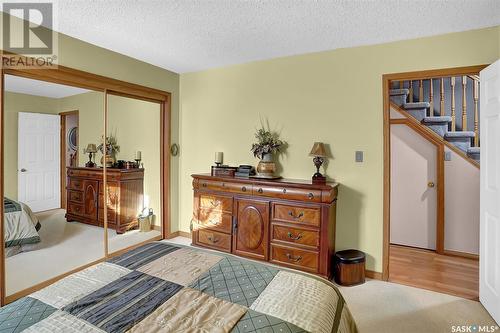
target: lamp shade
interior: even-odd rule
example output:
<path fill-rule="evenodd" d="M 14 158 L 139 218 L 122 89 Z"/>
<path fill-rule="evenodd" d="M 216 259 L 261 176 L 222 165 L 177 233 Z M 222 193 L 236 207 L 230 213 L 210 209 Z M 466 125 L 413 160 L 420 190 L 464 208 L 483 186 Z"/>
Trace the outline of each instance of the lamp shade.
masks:
<path fill-rule="evenodd" d="M 325 157 L 327 156 L 325 147 L 323 143 L 321 142 L 315 142 L 313 146 L 309 155 L 311 156 L 320 157 Z"/>
<path fill-rule="evenodd" d="M 88 145 L 85 151 L 87 153 L 96 153 L 97 151 L 96 145 L 94 144 L 88 144 Z"/>

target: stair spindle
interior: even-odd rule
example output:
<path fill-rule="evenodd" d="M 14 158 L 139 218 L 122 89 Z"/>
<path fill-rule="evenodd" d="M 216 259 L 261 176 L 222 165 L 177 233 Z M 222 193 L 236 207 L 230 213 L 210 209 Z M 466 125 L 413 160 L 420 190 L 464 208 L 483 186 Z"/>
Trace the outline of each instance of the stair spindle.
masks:
<path fill-rule="evenodd" d="M 478 109 L 479 89 L 479 81 L 475 79 L 474 80 L 473 92 L 474 108 L 474 131 L 475 135 L 474 140 L 474 145 L 475 147 L 479 147 L 479 118 Z"/>
<path fill-rule="evenodd" d="M 451 77 L 450 79 L 451 91 L 451 114 L 452 120 L 451 127 L 451 131 L 456 131 L 456 123 L 455 104 L 455 77 Z"/>
<path fill-rule="evenodd" d="M 409 82 L 409 102 L 412 103 L 413 101 L 413 82 L 411 79 Z"/>
<path fill-rule="evenodd" d="M 419 102 L 423 102 L 424 101 L 423 86 L 423 80 L 419 80 Z"/>
<path fill-rule="evenodd" d="M 467 78 L 466 76 L 462 76 L 462 131 L 467 131 L 468 127 L 467 126 L 467 103 L 466 94 Z"/>
<path fill-rule="evenodd" d="M 440 114 L 441 116 L 445 116 L 445 104 L 444 87 L 444 78 L 441 78 L 440 81 Z"/>
<path fill-rule="evenodd" d="M 429 100 L 430 107 L 429 108 L 429 116 L 434 116 L 434 110 L 433 93 L 433 79 L 430 79 Z"/>

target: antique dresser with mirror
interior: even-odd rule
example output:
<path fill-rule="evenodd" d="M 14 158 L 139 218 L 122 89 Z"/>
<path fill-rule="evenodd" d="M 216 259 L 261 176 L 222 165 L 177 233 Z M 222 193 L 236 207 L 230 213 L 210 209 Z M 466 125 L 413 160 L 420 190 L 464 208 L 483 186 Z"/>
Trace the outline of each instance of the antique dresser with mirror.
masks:
<path fill-rule="evenodd" d="M 332 275 L 332 261 L 335 251 L 335 226 L 338 185 L 334 182 L 320 185 L 305 181 L 281 179 L 275 180 L 216 177 L 206 174 L 194 174 L 193 178 L 194 200 L 193 219 L 191 225 L 193 244 L 275 264 L 289 267 L 320 275 L 329 279 Z"/>
<path fill-rule="evenodd" d="M 115 230 L 118 233 L 122 233 L 130 229 L 136 228 L 138 224 L 137 215 L 142 210 L 144 181 L 144 169 L 139 168 L 131 169 L 123 169 L 107 168 L 107 187 L 108 191 L 107 214 L 108 227 Z M 74 221 L 103 227 L 104 222 L 104 192 L 103 169 L 97 167 L 93 168 L 81 167 L 67 167 L 67 209 L 66 218 L 68 222 Z"/>

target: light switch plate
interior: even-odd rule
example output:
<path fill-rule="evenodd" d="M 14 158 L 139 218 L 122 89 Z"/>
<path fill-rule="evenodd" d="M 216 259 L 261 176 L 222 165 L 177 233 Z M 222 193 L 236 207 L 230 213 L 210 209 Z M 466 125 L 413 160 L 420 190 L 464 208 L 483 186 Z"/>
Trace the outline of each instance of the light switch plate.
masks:
<path fill-rule="evenodd" d="M 445 161 L 451 161 L 452 159 L 451 151 L 445 151 L 444 158 Z"/>
<path fill-rule="evenodd" d="M 363 162 L 363 151 L 356 151 L 355 154 L 355 162 Z"/>

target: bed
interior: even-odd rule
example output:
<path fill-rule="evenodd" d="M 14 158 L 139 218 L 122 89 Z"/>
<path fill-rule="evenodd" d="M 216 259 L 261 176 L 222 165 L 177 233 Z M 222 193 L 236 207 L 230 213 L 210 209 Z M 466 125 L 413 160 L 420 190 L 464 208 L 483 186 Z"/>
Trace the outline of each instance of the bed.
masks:
<path fill-rule="evenodd" d="M 217 252 L 163 242 L 152 242 L 71 275 L 49 286 L 0 309 L 0 328 L 11 327 L 10 332 L 85 332 L 89 333 L 114 332 L 312 332 L 328 333 L 337 332 L 353 333 L 357 332 L 356 326 L 340 292 L 332 283 L 316 276 L 249 260 Z"/>
<path fill-rule="evenodd" d="M 40 241 L 39 231 L 41 227 L 41 225 L 38 219 L 26 204 L 4 197 L 4 229 L 5 253 L 6 257 L 12 256 L 20 252 L 36 249 L 37 245 Z"/>

